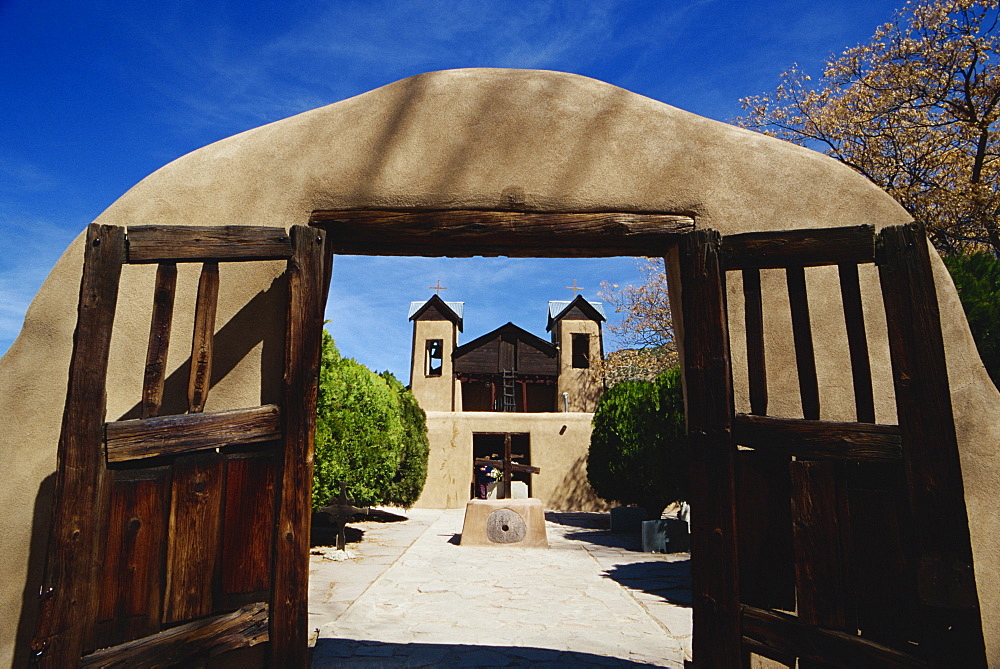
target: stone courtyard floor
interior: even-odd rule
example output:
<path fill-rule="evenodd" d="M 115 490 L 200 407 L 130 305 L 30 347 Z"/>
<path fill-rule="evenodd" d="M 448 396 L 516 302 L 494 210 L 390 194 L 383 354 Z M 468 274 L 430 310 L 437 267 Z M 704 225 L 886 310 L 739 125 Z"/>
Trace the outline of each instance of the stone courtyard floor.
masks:
<path fill-rule="evenodd" d="M 349 560 L 333 561 L 314 550 L 310 569 L 309 624 L 314 640 L 313 667 L 363 667 L 642 666 L 682 667 L 684 658 L 690 658 L 691 626 L 688 554 L 642 554 L 638 537 L 609 533 L 606 513 L 546 513 L 549 549 L 458 546 L 464 510 L 409 510 L 404 521 L 353 523 L 364 531 L 363 541 L 348 545 Z"/>

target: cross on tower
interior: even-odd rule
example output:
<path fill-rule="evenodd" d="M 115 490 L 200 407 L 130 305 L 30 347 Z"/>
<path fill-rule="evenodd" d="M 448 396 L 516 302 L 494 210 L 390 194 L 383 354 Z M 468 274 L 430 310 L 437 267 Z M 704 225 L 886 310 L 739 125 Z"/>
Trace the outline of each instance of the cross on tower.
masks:
<path fill-rule="evenodd" d="M 574 291 L 574 296 L 575 295 L 577 294 L 575 291 L 581 291 L 585 289 L 584 287 L 580 287 L 576 285 L 576 281 L 574 278 L 573 282 L 573 286 L 567 287 L 566 288 Z"/>
<path fill-rule="evenodd" d="M 429 289 L 437 291 L 436 295 L 437 294 L 439 295 L 441 290 L 447 289 L 447 287 L 440 286 L 440 279 L 438 279 L 436 283 L 438 284 L 435 286 L 429 287 Z"/>

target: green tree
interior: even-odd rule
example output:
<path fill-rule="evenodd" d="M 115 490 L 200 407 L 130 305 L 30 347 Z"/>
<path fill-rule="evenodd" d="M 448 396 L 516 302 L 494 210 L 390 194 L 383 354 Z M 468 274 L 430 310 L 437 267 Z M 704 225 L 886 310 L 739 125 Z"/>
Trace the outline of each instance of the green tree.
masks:
<path fill-rule="evenodd" d="M 1000 387 L 1000 260 L 991 254 L 983 252 L 964 255 L 957 255 L 945 258 L 945 262 L 953 278 L 981 358 L 994 384 Z"/>
<path fill-rule="evenodd" d="M 748 114 L 736 123 L 775 137 L 820 150 L 855 169 L 892 195 L 917 220 L 925 223 L 933 243 L 944 253 L 986 248 L 1000 254 L 1000 163 L 997 159 L 1000 148 L 1000 4 L 997 0 L 922 0 L 906 3 L 893 20 L 879 27 L 869 43 L 856 46 L 829 60 L 821 77 L 816 82 L 794 65 L 781 76 L 781 83 L 774 92 L 741 100 Z"/>
<path fill-rule="evenodd" d="M 685 422 L 680 369 L 675 367 L 658 376 L 654 381 L 632 380 L 616 384 L 605 392 L 596 408 L 587 464 L 588 479 L 597 495 L 608 501 L 643 506 L 651 519 L 658 518 L 669 504 L 688 498 L 690 453 L 685 432 Z"/>
<path fill-rule="evenodd" d="M 406 444 L 407 435 L 418 434 L 420 427 L 404 397 L 412 395 L 398 384 L 394 386 L 353 359 L 341 357 L 330 334 L 324 330 L 318 397 L 313 493 L 313 508 L 319 508 L 328 504 L 339 492 L 339 482 L 346 482 L 350 493 L 358 505 L 393 503 L 411 504 L 419 494 L 412 472 L 422 467 L 426 472 L 426 449 L 420 466 L 420 447 L 411 450 Z M 396 492 L 394 488 L 405 477 L 408 491 Z"/>
<path fill-rule="evenodd" d="M 409 508 L 418 498 L 426 482 L 429 450 L 425 412 L 420 406 L 413 394 L 392 374 L 386 370 L 381 376 L 398 397 L 403 430 L 401 462 L 385 496 L 384 502 L 390 504 Z"/>

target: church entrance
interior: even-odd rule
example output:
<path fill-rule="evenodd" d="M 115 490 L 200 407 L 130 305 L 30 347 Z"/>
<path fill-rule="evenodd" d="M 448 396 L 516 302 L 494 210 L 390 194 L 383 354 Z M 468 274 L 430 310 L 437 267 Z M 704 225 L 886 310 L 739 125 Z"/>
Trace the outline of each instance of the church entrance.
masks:
<path fill-rule="evenodd" d="M 471 498 L 488 499 L 503 499 L 526 498 L 531 496 L 531 475 L 539 473 L 540 469 L 531 465 L 530 433 L 473 433 L 473 477 Z"/>

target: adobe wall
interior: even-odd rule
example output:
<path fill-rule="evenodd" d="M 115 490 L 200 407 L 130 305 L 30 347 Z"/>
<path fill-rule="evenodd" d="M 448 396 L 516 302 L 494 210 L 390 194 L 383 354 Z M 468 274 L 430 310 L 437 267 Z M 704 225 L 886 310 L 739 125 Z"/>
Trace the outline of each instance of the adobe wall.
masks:
<path fill-rule="evenodd" d="M 540 468 L 540 473 L 532 476 L 531 496 L 541 500 L 547 510 L 599 511 L 608 509 L 608 505 L 594 494 L 586 478 L 586 461 L 591 431 L 592 413 L 531 413 L 467 412 L 459 413 L 427 411 L 427 419 L 430 450 L 427 481 L 422 494 L 415 506 L 421 508 L 463 508 L 470 497 L 470 486 L 472 482 L 473 434 L 480 432 L 530 433 L 530 464 Z"/>
<path fill-rule="evenodd" d="M 222 140 L 172 162 L 133 187 L 97 219 L 108 224 L 289 226 L 306 222 L 312 210 L 362 208 L 476 208 L 551 211 L 625 211 L 685 214 L 724 233 L 870 223 L 879 226 L 908 222 L 909 216 L 891 198 L 850 169 L 820 154 L 697 116 L 596 80 L 555 72 L 484 69 L 428 73 Z M 22 601 L 34 606 L 47 527 L 48 506 L 75 319 L 82 252 L 79 238 L 57 263 L 30 307 L 21 334 L 0 362 L 0 470 L 12 473 L 0 491 L 4 530 L 0 536 L 0 666 L 11 663 L 19 620 L 24 639 L 35 625 L 30 607 L 22 619 Z M 1000 666 L 1000 515 L 995 507 L 1000 491 L 1000 398 L 981 365 L 950 278 L 936 255 L 934 261 L 960 445 L 978 583 L 991 662 Z M 259 403 L 258 377 L 280 371 L 282 326 L 273 315 L 283 289 L 275 280 L 281 267 L 251 263 L 223 269 L 218 321 L 224 363 L 207 409 L 235 408 Z M 154 269 L 129 266 L 124 275 L 109 373 L 107 419 L 121 418 L 139 401 Z M 815 271 L 809 277 L 824 418 L 850 413 L 847 367 L 835 358 L 833 344 L 843 340 L 836 285 L 830 272 Z M 774 325 L 766 341 L 772 406 L 798 416 L 790 329 Z M 195 276 L 181 275 L 169 367 L 177 373 L 188 355 Z M 876 280 L 862 279 L 874 368 L 889 369 Z M 764 300 L 769 318 L 781 325 L 787 297 L 779 278 L 764 273 Z M 879 420 L 890 419 L 892 390 L 887 373 L 876 376 Z M 737 341 L 742 331 L 741 318 L 734 314 L 731 326 Z M 740 401 L 745 402 L 745 380 L 737 380 Z"/>

